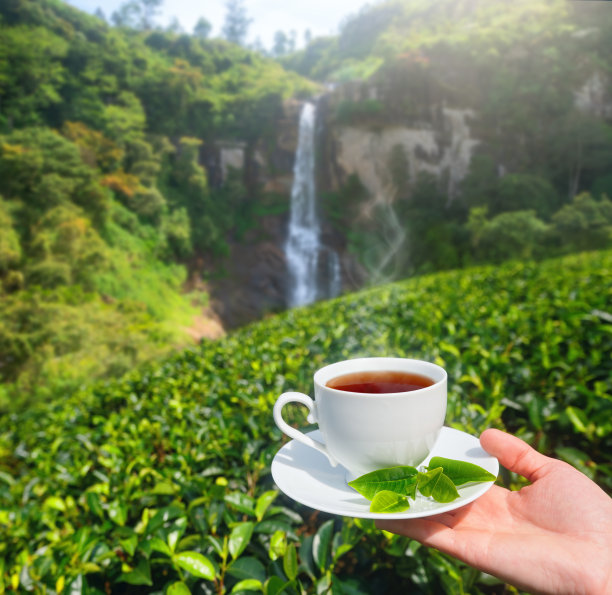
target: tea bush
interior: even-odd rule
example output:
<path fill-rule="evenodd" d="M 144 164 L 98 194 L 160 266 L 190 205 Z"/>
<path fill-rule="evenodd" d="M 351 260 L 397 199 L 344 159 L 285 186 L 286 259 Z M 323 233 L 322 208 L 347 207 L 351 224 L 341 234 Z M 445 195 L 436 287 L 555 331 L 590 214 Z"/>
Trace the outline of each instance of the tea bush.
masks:
<path fill-rule="evenodd" d="M 542 451 L 566 459 L 610 491 L 612 484 L 611 450 L 612 408 L 612 252 L 599 252 L 539 263 L 513 263 L 420 277 L 292 311 L 245 328 L 217 342 L 209 342 L 119 380 L 82 389 L 79 394 L 6 417 L 0 422 L 0 590 L 41 593 L 264 593 L 478 593 L 509 592 L 498 581 L 413 541 L 377 531 L 371 521 L 332 517 L 299 505 L 277 492 L 270 476 L 270 462 L 284 439 L 272 422 L 271 407 L 282 390 L 310 391 L 313 371 L 326 363 L 349 357 L 387 355 L 422 358 L 442 364 L 449 372 L 448 424 L 475 434 L 490 426 L 512 430 Z M 519 487 L 520 479 L 505 472 L 503 482 Z M 293 421 L 305 425 L 303 412 L 295 407 Z"/>

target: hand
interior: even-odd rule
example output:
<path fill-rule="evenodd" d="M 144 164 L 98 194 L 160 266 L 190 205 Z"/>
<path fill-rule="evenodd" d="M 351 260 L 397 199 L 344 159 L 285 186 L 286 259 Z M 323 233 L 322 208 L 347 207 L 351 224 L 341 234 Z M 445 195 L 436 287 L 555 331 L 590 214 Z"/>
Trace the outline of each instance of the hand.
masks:
<path fill-rule="evenodd" d="M 612 499 L 592 481 L 568 464 L 542 455 L 518 438 L 497 430 L 489 429 L 480 436 L 481 445 L 489 453 L 497 457 L 502 466 L 527 478 L 532 483 L 516 492 L 495 485 L 484 495 L 472 503 L 449 513 L 418 519 L 376 521 L 379 528 L 407 536 L 435 548 L 529 592 L 603 595 L 612 593 Z"/>

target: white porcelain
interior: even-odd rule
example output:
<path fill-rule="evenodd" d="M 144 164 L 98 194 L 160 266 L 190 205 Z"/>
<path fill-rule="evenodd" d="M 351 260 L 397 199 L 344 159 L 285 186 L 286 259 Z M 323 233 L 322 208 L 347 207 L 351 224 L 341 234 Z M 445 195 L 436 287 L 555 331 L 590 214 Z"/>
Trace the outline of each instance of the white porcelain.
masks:
<path fill-rule="evenodd" d="M 272 463 L 271 470 L 274 481 L 281 491 L 294 500 L 309 507 L 325 512 L 349 517 L 398 519 L 424 517 L 450 511 L 466 505 L 481 496 L 492 486 L 493 482 L 477 483 L 458 487 L 460 497 L 453 502 L 442 504 L 418 494 L 416 500 L 410 500 L 411 508 L 401 513 L 372 513 L 368 510 L 371 503 L 347 485 L 344 468 L 331 466 L 327 458 L 321 453 L 297 441 L 293 440 L 283 446 L 275 456 Z M 443 427 L 430 455 L 424 463 L 434 456 L 452 458 L 477 464 L 497 476 L 500 468 L 497 459 L 487 453 L 481 448 L 478 438 L 451 428 Z M 319 430 L 307 434 L 312 440 L 322 440 Z"/>
<path fill-rule="evenodd" d="M 444 369 L 432 363 L 413 359 L 380 357 L 354 359 L 331 364 L 314 373 L 314 401 L 307 395 L 295 392 L 284 393 L 276 401 L 273 412 L 275 423 L 288 436 L 325 455 L 333 468 L 340 463 L 354 477 L 382 468 L 398 465 L 418 465 L 426 458 L 437 439 L 444 422 L 447 400 L 447 375 Z M 407 372 L 425 375 L 434 381 L 434 385 L 413 391 L 399 393 L 369 394 L 342 391 L 324 386 L 329 380 L 353 372 L 378 370 Z M 309 408 L 308 421 L 318 424 L 323 440 L 319 440 L 288 425 L 282 418 L 282 408 L 291 401 L 302 404 Z"/>

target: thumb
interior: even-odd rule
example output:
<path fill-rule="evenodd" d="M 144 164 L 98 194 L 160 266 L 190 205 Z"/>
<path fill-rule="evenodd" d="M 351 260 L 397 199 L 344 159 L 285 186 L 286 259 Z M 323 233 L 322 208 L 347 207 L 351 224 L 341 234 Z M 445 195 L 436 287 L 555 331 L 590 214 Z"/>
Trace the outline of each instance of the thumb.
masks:
<path fill-rule="evenodd" d="M 552 460 L 539 453 L 522 440 L 507 433 L 494 429 L 488 429 L 483 432 L 480 437 L 481 446 L 490 454 L 496 457 L 502 466 L 513 472 L 520 474 L 531 482 L 535 481 L 540 475 L 541 470 Z"/>

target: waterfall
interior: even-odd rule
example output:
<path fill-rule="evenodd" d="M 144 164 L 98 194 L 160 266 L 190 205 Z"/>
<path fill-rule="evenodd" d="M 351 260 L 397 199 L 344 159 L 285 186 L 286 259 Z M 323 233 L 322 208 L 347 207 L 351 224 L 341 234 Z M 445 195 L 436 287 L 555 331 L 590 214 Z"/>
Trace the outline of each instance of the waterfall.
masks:
<path fill-rule="evenodd" d="M 337 252 L 330 250 L 329 261 L 329 297 L 335 297 L 341 294 L 342 282 L 340 260 Z"/>
<path fill-rule="evenodd" d="M 300 114 L 298 140 L 294 169 L 294 177 L 291 194 L 289 226 L 285 252 L 289 275 L 288 294 L 287 299 L 289 307 L 309 304 L 321 298 L 334 297 L 340 293 L 341 284 L 339 260 L 335 251 L 321 245 L 321 229 L 317 211 L 317 202 L 315 170 L 315 143 L 316 107 L 310 103 L 305 103 Z M 321 261 L 326 260 L 327 270 L 321 271 Z M 323 250 L 327 258 L 320 259 Z"/>

